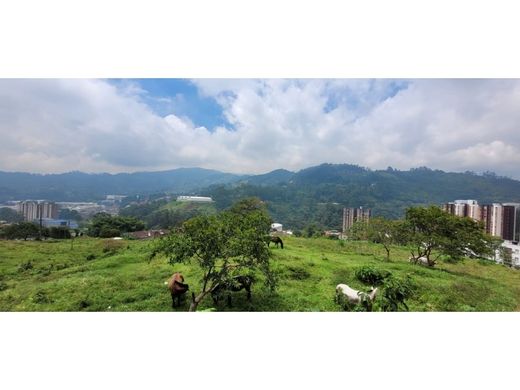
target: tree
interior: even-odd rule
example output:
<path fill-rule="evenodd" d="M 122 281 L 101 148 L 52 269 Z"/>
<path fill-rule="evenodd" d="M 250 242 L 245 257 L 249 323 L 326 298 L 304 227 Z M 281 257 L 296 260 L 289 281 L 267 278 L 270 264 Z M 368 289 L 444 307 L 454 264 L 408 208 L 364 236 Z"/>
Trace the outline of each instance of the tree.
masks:
<path fill-rule="evenodd" d="M 4 227 L 2 234 L 5 238 L 10 239 L 22 239 L 26 240 L 30 237 L 37 237 L 40 231 L 38 225 L 30 222 L 22 222 L 14 224 Z"/>
<path fill-rule="evenodd" d="M 269 237 L 268 233 L 270 228 L 271 220 L 263 205 L 254 200 L 247 199 L 216 215 L 204 215 L 193 218 L 185 222 L 181 229 L 160 240 L 152 252 L 152 257 L 159 253 L 167 255 L 171 264 L 194 262 L 203 272 L 200 291 L 192 294 L 192 301 L 189 310 L 195 311 L 200 302 L 219 285 L 232 283 L 233 276 L 260 270 L 265 276 L 267 285 L 274 289 L 275 285 L 273 275 L 270 270 L 269 263 L 270 252 L 266 244 Z"/>
<path fill-rule="evenodd" d="M 390 253 L 391 245 L 395 243 L 398 237 L 398 226 L 399 222 L 390 220 L 380 217 L 370 219 L 369 223 L 362 223 L 356 224 L 355 234 L 362 234 L 369 241 L 383 245 L 386 252 L 386 260 L 390 261 Z"/>
<path fill-rule="evenodd" d="M 133 217 L 113 216 L 107 213 L 98 213 L 93 216 L 88 229 L 88 234 L 95 237 L 103 236 L 108 237 L 118 236 L 122 233 L 142 230 L 146 227 L 143 222 Z"/>
<path fill-rule="evenodd" d="M 64 226 L 58 226 L 56 227 L 50 227 L 48 230 L 48 234 L 51 238 L 60 239 L 70 239 L 71 237 L 70 229 L 68 227 Z"/>
<path fill-rule="evenodd" d="M 476 257 L 489 256 L 493 254 L 493 238 L 484 232 L 482 224 L 466 217 L 458 217 L 445 212 L 435 205 L 429 207 L 412 207 L 407 210 L 405 222 L 402 226 L 401 233 L 408 243 L 414 247 L 411 252 L 413 258 L 426 257 L 429 265 L 434 266 L 439 256 L 444 255 L 450 256 L 455 261 L 465 256 Z M 433 260 L 432 255 L 433 250 L 437 251 L 437 256 Z"/>

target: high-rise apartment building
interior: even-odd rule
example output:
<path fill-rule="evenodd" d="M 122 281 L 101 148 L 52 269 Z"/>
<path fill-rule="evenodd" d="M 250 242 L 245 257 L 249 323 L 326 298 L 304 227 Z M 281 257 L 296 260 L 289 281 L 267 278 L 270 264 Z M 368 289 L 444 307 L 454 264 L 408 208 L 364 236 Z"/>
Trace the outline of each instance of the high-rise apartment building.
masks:
<path fill-rule="evenodd" d="M 484 205 L 483 204 L 481 213 L 486 232 L 491 235 L 499 237 L 502 237 L 503 221 L 503 206 L 498 203 L 492 203 L 494 204 Z"/>
<path fill-rule="evenodd" d="M 343 219 L 342 230 L 343 234 L 347 234 L 348 230 L 351 228 L 354 223 L 359 222 L 364 222 L 368 223 L 371 215 L 371 210 L 362 207 L 358 208 L 343 208 Z"/>
<path fill-rule="evenodd" d="M 505 240 L 515 242 L 520 242 L 520 203 L 503 203 L 503 213 L 502 238 Z"/>
<path fill-rule="evenodd" d="M 455 200 L 454 202 L 450 202 L 444 205 L 443 209 L 449 213 L 455 215 L 462 217 L 469 217 L 476 221 L 480 221 L 482 217 L 481 212 L 481 208 L 476 200 Z"/>
<path fill-rule="evenodd" d="M 40 201 L 24 201 L 17 204 L 17 211 L 23 214 L 25 221 L 31 221 L 38 220 L 41 218 L 58 219 L 58 206 L 54 202 Z"/>

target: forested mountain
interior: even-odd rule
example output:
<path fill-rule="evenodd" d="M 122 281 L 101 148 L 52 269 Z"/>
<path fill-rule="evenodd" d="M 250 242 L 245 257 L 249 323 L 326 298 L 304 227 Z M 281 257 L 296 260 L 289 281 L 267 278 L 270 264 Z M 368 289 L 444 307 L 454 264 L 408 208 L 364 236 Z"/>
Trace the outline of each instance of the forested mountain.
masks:
<path fill-rule="evenodd" d="M 225 186 L 212 186 L 207 191 L 215 200 L 218 208 L 226 208 L 238 199 L 248 196 L 257 196 L 266 201 L 273 218 L 289 227 L 299 230 L 310 223 L 325 228 L 341 228 L 342 207 L 367 207 L 373 209 L 373 214 L 393 218 L 400 218 L 407 207 L 414 205 L 439 204 L 458 199 L 477 199 L 479 203 L 520 201 L 520 181 L 497 176 L 491 173 L 480 175 L 471 172 L 461 173 L 451 173 L 425 168 L 418 168 L 407 171 L 401 171 L 390 168 L 386 170 L 371 170 L 354 165 L 342 164 L 324 164 L 286 175 L 285 181 L 271 184 L 270 174 L 262 175 L 262 181 L 257 184 L 252 179 Z M 273 171 L 273 180 L 279 176 L 278 171 Z"/>
<path fill-rule="evenodd" d="M 197 168 L 182 168 L 173 170 L 157 172 L 148 172 L 109 174 L 90 174 L 79 172 L 73 172 L 61 174 L 44 174 L 16 173 L 0 172 L 0 201 L 27 199 L 45 199 L 59 201 L 90 201 L 103 199 L 105 195 L 112 194 L 132 195 L 137 194 L 150 194 L 162 192 L 171 192 L 175 193 L 188 192 L 200 187 L 204 187 L 219 183 L 227 183 L 237 180 L 242 176 L 212 170 Z"/>

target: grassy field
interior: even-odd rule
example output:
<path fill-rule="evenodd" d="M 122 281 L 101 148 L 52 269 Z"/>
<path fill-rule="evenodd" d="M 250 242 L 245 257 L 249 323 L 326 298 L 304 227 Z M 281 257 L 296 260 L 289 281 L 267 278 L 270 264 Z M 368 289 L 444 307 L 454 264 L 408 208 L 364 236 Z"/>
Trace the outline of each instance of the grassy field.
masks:
<path fill-rule="evenodd" d="M 285 238 L 285 249 L 272 249 L 272 264 L 279 277 L 278 289 L 273 295 L 263 284 L 260 275 L 254 287 L 252 301 L 248 303 L 244 291 L 233 293 L 233 308 L 228 308 L 224 303 L 215 309 L 223 311 L 336 311 L 340 309 L 334 302 L 335 286 L 339 283 L 346 283 L 357 289 L 368 289 L 355 278 L 355 270 L 365 265 L 388 271 L 397 277 L 412 276 L 418 287 L 415 296 L 407 302 L 411 311 L 520 311 L 520 272 L 502 266 L 469 259 L 456 264 L 440 262 L 435 270 L 408 263 L 408 252 L 403 248 L 393 248 L 390 263 L 384 260 L 384 250 L 377 245 L 360 242 L 344 242 L 322 239 Z M 71 241 L 0 241 L 0 311 L 171 311 L 171 299 L 165 283 L 173 271 L 181 271 L 194 292 L 199 288 L 200 273 L 194 266 L 184 265 L 170 266 L 165 258 L 147 259 L 150 241 L 117 241 L 87 238 L 76 239 L 71 249 Z M 207 309 L 215 306 L 208 296 L 198 308 Z M 187 304 L 177 310 L 187 310 Z"/>

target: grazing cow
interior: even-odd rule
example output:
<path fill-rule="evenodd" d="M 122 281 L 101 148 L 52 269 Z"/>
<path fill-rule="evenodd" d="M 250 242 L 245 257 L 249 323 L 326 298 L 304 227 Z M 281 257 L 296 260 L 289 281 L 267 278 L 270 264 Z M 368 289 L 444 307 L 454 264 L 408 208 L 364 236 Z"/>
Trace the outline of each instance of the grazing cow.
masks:
<path fill-rule="evenodd" d="M 189 285 L 184 283 L 184 277 L 178 272 L 172 275 L 172 276 L 168 282 L 168 289 L 170 290 L 172 299 L 172 308 L 178 307 L 181 303 L 181 299 L 185 293 L 189 290 Z M 177 300 L 177 305 L 176 303 Z"/>
<path fill-rule="evenodd" d="M 342 294 L 347 300 L 349 304 L 353 304 L 354 305 L 359 304 L 362 300 L 362 295 L 366 295 L 371 302 L 373 302 L 376 296 L 378 289 L 373 287 L 370 289 L 368 293 L 352 289 L 352 288 L 345 284 L 338 284 L 336 288 L 336 294 L 338 295 Z"/>
<path fill-rule="evenodd" d="M 232 304 L 230 291 L 236 292 L 245 289 L 247 292 L 247 299 L 251 301 L 251 286 L 254 280 L 251 276 L 245 275 L 239 275 L 232 277 L 229 281 L 217 284 L 211 291 L 211 295 L 215 304 L 217 304 L 222 294 L 227 291 L 227 302 L 230 308 Z"/>
<path fill-rule="evenodd" d="M 279 244 L 281 247 L 282 250 L 283 248 L 283 242 L 280 237 L 276 236 L 271 236 L 269 241 L 268 244 L 268 248 L 271 242 L 274 242 L 277 248 Z"/>

